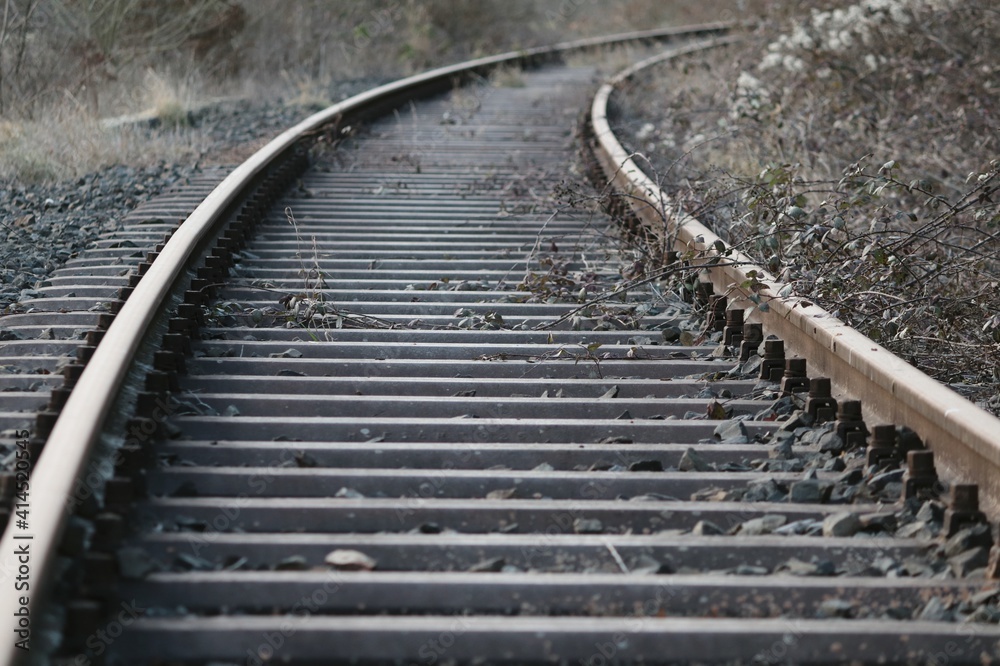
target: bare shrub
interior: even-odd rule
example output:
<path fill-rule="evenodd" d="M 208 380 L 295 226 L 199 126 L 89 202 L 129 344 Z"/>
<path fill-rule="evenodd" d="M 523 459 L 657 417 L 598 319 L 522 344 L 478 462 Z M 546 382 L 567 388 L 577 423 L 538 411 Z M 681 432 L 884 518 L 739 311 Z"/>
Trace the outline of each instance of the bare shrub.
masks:
<path fill-rule="evenodd" d="M 997 387 L 1000 370 L 1000 211 L 994 196 L 1000 184 L 996 109 L 1000 107 L 994 54 L 1000 43 L 1000 14 L 987 3 L 940 0 L 867 0 L 833 9 L 816 2 L 809 12 L 794 12 L 792 20 L 766 24 L 749 36 L 746 44 L 702 62 L 688 60 L 661 71 L 657 81 L 645 80 L 619 102 L 625 114 L 635 111 L 638 99 L 655 90 L 668 111 L 650 116 L 633 115 L 627 129 L 636 148 L 647 153 L 672 182 L 670 186 L 690 211 L 712 223 L 718 232 L 809 297 L 935 377 L 977 397 L 994 410 L 1000 409 Z"/>
<path fill-rule="evenodd" d="M 56 112 L 60 119 L 76 117 L 79 123 L 53 122 L 53 130 L 84 133 L 97 124 L 99 118 L 155 110 L 167 126 L 183 125 L 191 105 L 209 96 L 230 95 L 313 104 L 338 100 L 341 94 L 337 83 L 355 79 L 374 84 L 413 72 L 475 56 L 612 31 L 715 18 L 729 3 L 719 0 L 693 5 L 636 0 L 553 0 L 294 0 L 0 0 L 0 112 L 8 122 L 25 124 L 11 132 L 21 139 L 2 141 L 4 173 L 28 179 L 49 179 L 96 163 L 90 159 L 73 159 L 66 163 L 46 163 L 62 153 L 33 149 L 27 138 L 42 125 L 32 123 Z M 91 140 L 121 142 L 121 136 L 101 133 L 65 138 L 64 144 L 81 147 Z M 91 157 L 130 154 L 110 147 L 83 151 Z M 168 136 L 158 135 L 155 150 L 169 149 Z M 187 149 L 182 144 L 180 152 L 160 154 L 172 160 Z"/>

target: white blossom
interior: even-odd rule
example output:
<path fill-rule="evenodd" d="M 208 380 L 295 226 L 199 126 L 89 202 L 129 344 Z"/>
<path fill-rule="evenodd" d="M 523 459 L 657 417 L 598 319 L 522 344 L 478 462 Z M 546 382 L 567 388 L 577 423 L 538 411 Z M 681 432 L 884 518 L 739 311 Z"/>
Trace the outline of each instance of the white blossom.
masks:
<path fill-rule="evenodd" d="M 651 123 L 646 123 L 635 133 L 635 138 L 640 141 L 644 141 L 652 136 L 656 130 L 655 126 Z"/>

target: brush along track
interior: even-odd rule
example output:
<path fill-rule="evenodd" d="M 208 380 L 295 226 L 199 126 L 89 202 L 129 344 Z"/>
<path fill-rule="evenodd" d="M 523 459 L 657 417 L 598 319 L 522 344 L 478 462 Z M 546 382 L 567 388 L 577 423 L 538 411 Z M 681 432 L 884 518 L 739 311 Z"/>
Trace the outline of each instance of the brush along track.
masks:
<path fill-rule="evenodd" d="M 236 267 L 213 260 L 197 272 L 177 315 L 166 324 L 165 350 L 153 356 L 116 472 L 105 493 L 105 513 L 81 511 L 95 527 L 94 549 L 75 565 L 76 599 L 68 603 L 62 655 L 115 662 L 328 663 L 534 663 L 911 660 L 952 649 L 967 661 L 996 656 L 996 585 L 953 576 L 976 568 L 984 539 L 977 527 L 939 553 L 929 549 L 945 518 L 929 487 L 907 503 L 896 503 L 906 479 L 894 471 L 866 479 L 864 450 L 845 450 L 829 430 L 781 424 L 802 401 L 757 378 L 757 363 L 720 356 L 721 331 L 698 347 L 706 310 L 683 301 L 656 280 L 589 307 L 581 303 L 613 289 L 637 257 L 596 210 L 557 210 L 550 193 L 572 174 L 575 117 L 594 73 L 590 68 L 554 66 L 523 74 L 523 87 L 480 87 L 404 109 L 314 159 L 313 167 L 273 202 L 252 204 L 245 230 L 227 230 L 224 250 Z M 131 608 L 145 609 L 138 618 L 110 625 Z M 857 429 L 844 414 L 836 426 Z M 132 531 L 121 535 L 122 513 Z"/>

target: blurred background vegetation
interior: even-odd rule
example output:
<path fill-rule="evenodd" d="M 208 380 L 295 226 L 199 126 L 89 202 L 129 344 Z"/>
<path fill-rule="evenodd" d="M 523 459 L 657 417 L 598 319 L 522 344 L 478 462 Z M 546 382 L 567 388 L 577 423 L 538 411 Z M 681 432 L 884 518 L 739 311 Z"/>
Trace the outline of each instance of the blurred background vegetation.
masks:
<path fill-rule="evenodd" d="M 311 87 L 321 91 L 329 81 L 366 77 L 392 77 L 471 57 L 588 35 L 682 23 L 716 18 L 702 3 L 643 0 L 361 0 L 4 0 L 0 20 L 0 115 L 9 119 L 32 119 L 55 105 L 75 105 L 103 115 L 139 109 L 165 95 L 164 85 L 186 95 L 224 92 L 230 94 L 276 94 Z"/>
<path fill-rule="evenodd" d="M 477 56 L 592 35 L 719 19 L 719 9 L 732 6 L 722 0 L 675 2 L 651 0 L 0 0 L 0 179 L 25 183 L 59 181 L 115 163 L 150 164 L 163 160 L 193 162 L 204 153 L 206 140 L 186 127 L 189 109 L 224 97 L 316 107 L 337 101 L 349 90 L 363 88 L 421 70 Z M 136 113 L 159 117 L 161 128 L 153 134 L 140 126 L 121 125 L 111 130 L 102 119 Z"/>

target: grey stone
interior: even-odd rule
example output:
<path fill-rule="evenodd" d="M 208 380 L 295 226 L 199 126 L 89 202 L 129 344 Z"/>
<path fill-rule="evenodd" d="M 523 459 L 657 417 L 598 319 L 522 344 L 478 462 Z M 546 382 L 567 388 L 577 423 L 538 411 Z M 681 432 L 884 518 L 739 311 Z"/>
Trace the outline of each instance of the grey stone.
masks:
<path fill-rule="evenodd" d="M 894 501 L 901 497 L 903 490 L 903 482 L 893 482 L 887 484 L 878 494 L 879 498 L 890 501 Z"/>
<path fill-rule="evenodd" d="M 961 529 L 946 542 L 943 547 L 943 552 L 946 557 L 951 558 L 971 548 L 978 547 L 990 548 L 993 544 L 992 531 L 989 525 L 985 524 L 980 524 Z"/>
<path fill-rule="evenodd" d="M 947 622 L 953 620 L 953 614 L 948 608 L 947 604 L 938 597 L 932 597 L 920 612 L 916 619 L 923 621 L 940 622 Z"/>
<path fill-rule="evenodd" d="M 786 438 L 780 440 L 773 445 L 769 452 L 769 456 L 776 459 L 791 459 L 793 455 L 792 443 L 791 439 Z"/>
<path fill-rule="evenodd" d="M 724 533 L 724 530 L 716 524 L 707 520 L 699 520 L 694 526 L 691 531 L 692 535 L 703 536 L 716 535 L 720 535 Z"/>
<path fill-rule="evenodd" d="M 714 434 L 717 437 L 724 443 L 749 443 L 750 439 L 748 430 L 742 420 L 736 419 L 732 419 L 719 424 L 715 429 Z"/>
<path fill-rule="evenodd" d="M 956 577 L 964 577 L 968 575 L 973 571 L 984 567 L 988 564 L 989 556 L 989 548 L 980 546 L 965 551 L 960 554 L 948 559 L 948 563 L 952 571 Z"/>
<path fill-rule="evenodd" d="M 904 473 L 903 469 L 897 469 L 878 474 L 869 480 L 867 486 L 872 490 L 877 492 L 885 487 L 888 483 L 901 481 Z"/>
<path fill-rule="evenodd" d="M 831 560 L 821 560 L 816 563 L 816 575 L 821 576 L 833 576 L 837 574 L 837 567 Z"/>
<path fill-rule="evenodd" d="M 598 534 L 603 533 L 604 530 L 602 522 L 598 519 L 589 519 L 577 518 L 573 524 L 574 532 L 578 534 Z"/>
<path fill-rule="evenodd" d="M 900 568 L 900 573 L 912 577 L 931 577 L 936 573 L 933 567 L 925 560 L 915 557 L 910 557 L 903 562 Z"/>
<path fill-rule="evenodd" d="M 823 465 L 823 469 L 826 471 L 840 472 L 846 470 L 846 464 L 842 458 L 838 456 L 830 459 Z"/>
<path fill-rule="evenodd" d="M 679 461 L 678 468 L 681 471 L 692 471 L 703 472 L 711 470 L 712 466 L 693 448 L 689 447 L 684 453 Z"/>
<path fill-rule="evenodd" d="M 886 575 L 891 571 L 900 568 L 900 563 L 888 556 L 884 556 L 876 559 L 872 563 L 872 568 L 880 572 L 881 574 Z"/>
<path fill-rule="evenodd" d="M 783 525 L 787 522 L 787 517 L 783 515 L 770 514 L 743 522 L 738 529 L 737 534 L 751 536 L 771 533 Z"/>
<path fill-rule="evenodd" d="M 848 600 L 836 599 L 827 599 L 820 604 L 816 615 L 821 618 L 848 618 L 852 616 L 854 611 L 854 603 Z"/>
<path fill-rule="evenodd" d="M 695 502 L 700 501 L 707 501 L 711 502 L 724 501 L 728 501 L 733 499 L 733 493 L 719 487 L 715 486 L 701 489 L 691 494 L 690 500 Z"/>
<path fill-rule="evenodd" d="M 843 440 L 836 433 L 830 432 L 829 433 L 825 433 L 819 437 L 818 442 L 821 452 L 826 452 L 838 454 L 844 451 L 845 447 Z"/>
<path fill-rule="evenodd" d="M 629 573 L 640 575 L 649 575 L 668 574 L 673 573 L 673 568 L 670 564 L 659 561 L 647 555 L 639 555 L 629 568 Z"/>
<path fill-rule="evenodd" d="M 762 362 L 762 358 L 759 356 L 752 356 L 751 358 L 740 366 L 738 366 L 738 375 L 742 376 L 759 374 L 760 369 Z"/>
<path fill-rule="evenodd" d="M 120 575 L 126 579 L 141 579 L 154 572 L 160 571 L 164 568 L 157 560 L 153 559 L 147 551 L 140 547 L 122 547 L 116 553 Z"/>
<path fill-rule="evenodd" d="M 864 514 L 859 517 L 862 529 L 870 531 L 881 531 L 891 533 L 896 529 L 897 521 L 894 514 L 886 513 L 874 513 L 872 514 Z"/>
<path fill-rule="evenodd" d="M 861 522 L 856 514 L 848 512 L 834 514 L 826 517 L 823 522 L 823 536 L 828 537 L 847 537 L 852 536 L 860 530 L 861 526 Z"/>
<path fill-rule="evenodd" d="M 793 434 L 797 429 L 809 427 L 813 425 L 813 417 L 806 412 L 801 410 L 796 410 L 791 413 L 789 417 L 782 423 L 777 432 L 788 432 Z"/>
<path fill-rule="evenodd" d="M 666 326 L 661 331 L 662 338 L 666 342 L 675 342 L 679 340 L 681 335 L 681 329 L 674 326 Z"/>
<path fill-rule="evenodd" d="M 642 502 L 643 501 L 682 501 L 681 499 L 674 496 L 651 492 L 630 497 L 628 501 Z"/>
<path fill-rule="evenodd" d="M 1000 599 L 1000 589 L 990 589 L 977 593 L 970 598 L 970 602 L 976 606 L 988 603 L 997 603 L 998 599 Z"/>
<path fill-rule="evenodd" d="M 792 458 L 785 460 L 779 459 L 760 461 L 758 469 L 761 471 L 780 472 L 801 472 L 804 468 L 804 464 L 802 460 L 798 458 Z"/>
<path fill-rule="evenodd" d="M 377 561 L 360 551 L 351 549 L 337 549 L 327 554 L 324 561 L 333 568 L 337 570 L 352 571 L 370 571 L 375 569 Z"/>
<path fill-rule="evenodd" d="M 770 441 L 771 445 L 777 445 L 783 442 L 795 443 L 795 433 L 791 430 L 783 430 L 779 429 L 771 434 Z"/>
<path fill-rule="evenodd" d="M 834 471 L 843 471 L 843 473 L 836 479 L 838 484 L 854 485 L 860 482 L 863 478 L 863 472 L 857 468 L 846 471 L 840 470 L 831 470 Z M 842 461 L 840 457 L 832 459 L 836 461 Z"/>
<path fill-rule="evenodd" d="M 735 574 L 741 576 L 764 576 L 770 572 L 766 567 L 741 564 L 734 571 Z"/>
<path fill-rule="evenodd" d="M 813 563 L 803 561 L 796 558 L 792 558 L 781 565 L 780 570 L 789 574 L 799 576 L 812 576 L 817 575 L 818 569 L 817 565 Z"/>
<path fill-rule="evenodd" d="M 924 521 L 914 521 L 896 529 L 895 536 L 899 538 L 928 538 L 932 535 Z"/>
<path fill-rule="evenodd" d="M 1000 621 L 1000 608 L 983 606 L 976 609 L 961 621 L 964 623 L 984 623 L 996 625 Z"/>
<path fill-rule="evenodd" d="M 789 496 L 789 501 L 795 503 L 824 503 L 828 500 L 832 488 L 832 484 L 814 479 L 810 479 L 797 482 L 791 485 Z"/>
<path fill-rule="evenodd" d="M 631 472 L 660 472 L 664 471 L 663 464 L 658 460 L 650 459 L 648 460 L 641 460 L 630 463 L 627 469 Z"/>
<path fill-rule="evenodd" d="M 789 416 L 796 412 L 795 405 L 795 400 L 790 396 L 784 396 L 775 401 L 769 408 L 779 416 Z M 802 413 L 800 409 L 798 413 Z"/>
<path fill-rule="evenodd" d="M 928 522 L 943 522 L 945 508 L 941 503 L 933 500 L 929 500 L 923 503 L 915 516 L 917 520 Z"/>
<path fill-rule="evenodd" d="M 775 530 L 774 533 L 784 535 L 801 535 L 822 530 L 822 521 L 818 521 L 810 519 L 802 519 L 785 525 Z"/>
<path fill-rule="evenodd" d="M 779 485 L 774 479 L 767 479 L 762 481 L 757 481 L 749 483 L 746 491 L 743 497 L 743 501 L 752 502 L 774 502 L 783 501 L 787 494 L 784 488 Z"/>

